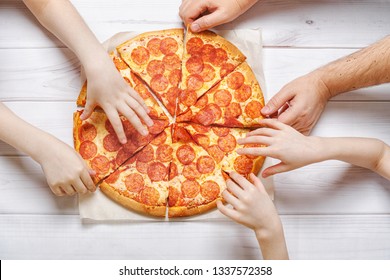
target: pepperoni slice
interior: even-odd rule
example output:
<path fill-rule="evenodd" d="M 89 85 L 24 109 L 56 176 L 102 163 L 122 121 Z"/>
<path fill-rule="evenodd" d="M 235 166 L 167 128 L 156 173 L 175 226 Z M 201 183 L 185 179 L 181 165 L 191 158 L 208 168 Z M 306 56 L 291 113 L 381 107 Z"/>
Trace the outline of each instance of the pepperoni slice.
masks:
<path fill-rule="evenodd" d="M 117 57 L 113 57 L 113 61 L 115 65 L 118 70 L 123 70 L 128 69 L 128 67 L 126 63 L 124 61 Z"/>
<path fill-rule="evenodd" d="M 197 74 L 193 74 L 189 76 L 188 77 L 186 82 L 187 88 L 188 90 L 192 90 L 196 91 L 202 88 L 204 82 L 201 76 Z"/>
<path fill-rule="evenodd" d="M 201 133 L 208 133 L 206 132 L 210 131 L 210 127 L 205 126 L 197 124 L 193 124 L 191 125 L 195 130 L 196 132 Z"/>
<path fill-rule="evenodd" d="M 189 40 L 188 41 L 186 45 L 186 49 L 189 54 L 192 55 L 197 54 L 195 53 L 200 53 L 201 49 L 203 45 L 204 44 L 202 39 L 198 37 L 194 37 Z"/>
<path fill-rule="evenodd" d="M 221 48 L 217 48 L 215 51 L 216 54 L 212 62 L 211 63 L 215 66 L 220 67 L 228 60 L 228 56 L 226 51 L 225 50 Z"/>
<path fill-rule="evenodd" d="M 103 174 L 108 172 L 110 167 L 110 163 L 108 159 L 104 156 L 101 155 L 94 158 L 91 163 L 91 166 L 94 171 L 99 174 Z"/>
<path fill-rule="evenodd" d="M 182 172 L 184 177 L 190 180 L 192 180 L 200 178 L 201 174 L 197 169 L 197 167 L 195 163 L 191 163 L 191 164 L 184 166 L 183 170 Z"/>
<path fill-rule="evenodd" d="M 215 167 L 215 161 L 209 156 L 202 156 L 200 157 L 199 157 L 196 164 L 197 168 L 200 173 L 205 174 L 211 173 L 214 171 Z"/>
<path fill-rule="evenodd" d="M 229 135 L 223 137 L 219 137 L 218 141 L 218 145 L 222 151 L 227 152 L 225 153 L 231 152 L 234 150 L 237 144 L 236 140 L 234 136 L 230 134 L 227 134 Z"/>
<path fill-rule="evenodd" d="M 132 151 L 128 150 L 125 148 L 121 148 L 118 152 L 118 153 L 115 160 L 116 164 L 119 165 L 123 164 L 126 160 L 130 158 L 130 157 L 133 153 Z"/>
<path fill-rule="evenodd" d="M 159 192 L 155 189 L 151 187 L 145 187 L 140 193 L 140 202 L 141 202 L 146 205 L 153 206 L 157 206 L 160 198 L 160 196 Z"/>
<path fill-rule="evenodd" d="M 147 173 L 152 182 L 166 180 L 168 175 L 168 170 L 166 166 L 160 162 L 152 162 L 151 164 L 150 162 L 148 169 L 147 168 Z"/>
<path fill-rule="evenodd" d="M 156 135 L 161 133 L 168 125 L 168 121 L 166 120 L 153 120 L 154 123 L 153 126 L 149 127 L 148 129 L 151 134 Z"/>
<path fill-rule="evenodd" d="M 222 112 L 219 106 L 215 104 L 209 104 L 205 107 L 209 110 L 213 112 L 213 116 L 214 115 L 216 120 L 219 120 L 221 118 L 222 114 Z"/>
<path fill-rule="evenodd" d="M 220 163 L 221 162 L 225 155 L 225 153 L 217 146 L 219 145 L 214 145 L 207 148 L 207 151 L 212 157 L 216 162 L 216 163 Z"/>
<path fill-rule="evenodd" d="M 114 184 L 118 179 L 121 173 L 120 170 L 117 170 L 104 180 L 106 183 L 110 184 Z"/>
<path fill-rule="evenodd" d="M 128 85 L 132 87 L 133 86 L 129 78 L 128 78 L 124 76 L 123 78 Z"/>
<path fill-rule="evenodd" d="M 190 135 L 186 129 L 182 127 L 176 125 L 174 128 L 173 136 L 172 138 L 174 142 L 175 143 L 179 141 L 185 142 L 186 143 L 191 141 L 192 139 Z"/>
<path fill-rule="evenodd" d="M 241 106 L 237 103 L 231 103 L 226 109 L 225 113 L 225 117 L 230 118 L 235 118 L 239 117 L 242 113 Z"/>
<path fill-rule="evenodd" d="M 210 145 L 210 141 L 209 137 L 205 136 L 207 135 L 201 134 L 197 134 L 193 136 L 194 140 L 196 143 L 204 148 L 206 148 Z"/>
<path fill-rule="evenodd" d="M 213 112 L 213 111 L 206 107 L 202 109 L 195 115 L 195 117 L 194 121 L 195 121 L 205 126 L 211 125 L 212 124 L 216 121 L 216 117 Z"/>
<path fill-rule="evenodd" d="M 205 44 L 201 49 L 201 55 L 204 62 L 206 62 L 210 63 L 215 60 L 216 54 L 216 50 L 213 46 L 209 44 Z"/>
<path fill-rule="evenodd" d="M 126 119 L 121 119 L 125 134 L 127 138 L 131 138 L 134 134 L 135 132 L 136 134 L 136 131 L 133 125 Z M 114 132 L 110 134 L 115 134 L 115 132 Z"/>
<path fill-rule="evenodd" d="M 223 90 L 219 90 L 214 93 L 214 98 L 215 104 L 221 107 L 225 107 L 229 105 L 230 104 L 232 100 L 232 96 L 228 90 L 221 89 Z"/>
<path fill-rule="evenodd" d="M 160 46 L 160 51 L 165 55 L 171 54 L 176 52 L 178 49 L 178 44 L 176 40 L 168 37 L 162 40 Z"/>
<path fill-rule="evenodd" d="M 245 84 L 243 84 L 240 88 L 235 91 L 234 95 L 235 99 L 239 102 L 244 102 L 251 97 L 252 93 L 252 90 L 250 86 Z"/>
<path fill-rule="evenodd" d="M 149 62 L 146 69 L 148 74 L 152 77 L 158 74 L 163 74 L 165 71 L 165 67 L 163 62 L 159 60 L 153 60 Z"/>
<path fill-rule="evenodd" d="M 215 134 L 220 137 L 223 137 L 228 135 L 230 131 L 230 129 L 229 128 L 221 127 L 213 127 L 212 129 Z"/>
<path fill-rule="evenodd" d="M 163 61 L 164 64 L 166 69 L 170 71 L 174 70 L 175 69 L 180 69 L 181 67 L 181 61 L 178 55 L 174 54 L 169 54 L 164 57 L 162 61 Z"/>
<path fill-rule="evenodd" d="M 79 150 L 80 155 L 84 158 L 82 159 L 89 159 L 95 156 L 97 152 L 97 148 L 96 144 L 90 141 L 85 141 L 81 143 Z"/>
<path fill-rule="evenodd" d="M 152 144 L 156 146 L 160 145 L 164 143 L 165 143 L 165 142 L 167 138 L 167 133 L 164 131 L 161 133 L 155 138 L 151 141 L 151 145 Z"/>
<path fill-rule="evenodd" d="M 169 190 L 168 199 L 168 203 L 169 207 L 172 207 L 178 205 L 181 195 L 180 191 L 175 188 L 170 186 L 168 192 Z"/>
<path fill-rule="evenodd" d="M 229 63 L 224 63 L 221 68 L 220 70 L 220 74 L 221 78 L 225 77 L 226 76 L 230 73 L 235 69 L 235 66 L 233 64 Z"/>
<path fill-rule="evenodd" d="M 156 155 L 157 159 L 158 160 L 162 162 L 169 162 L 172 160 L 173 156 L 172 157 L 173 150 L 171 146 L 169 145 L 164 144 L 159 146 L 158 147 L 156 151 Z"/>
<path fill-rule="evenodd" d="M 181 91 L 180 96 L 179 94 L 179 99 L 181 103 L 188 107 L 192 106 L 193 105 L 197 102 L 197 95 L 195 91 L 193 90 L 187 90 L 189 89 Z"/>
<path fill-rule="evenodd" d="M 148 136 L 143 136 L 139 133 L 135 131 L 134 130 L 132 134 L 128 136 L 129 141 L 125 144 L 125 148 L 127 149 L 131 148 L 132 149 L 135 147 L 137 150 L 139 146 L 140 147 L 147 145 L 151 140 L 153 137 L 152 135 L 148 134 Z M 127 133 L 126 135 L 128 135 Z"/>
<path fill-rule="evenodd" d="M 169 169 L 169 180 L 171 180 L 177 176 L 178 174 L 178 169 L 176 164 L 175 163 L 171 163 Z"/>
<path fill-rule="evenodd" d="M 142 175 L 136 173 L 132 173 L 125 177 L 125 183 L 126 187 L 129 192 L 137 192 L 137 193 L 143 189 L 145 185 Z"/>
<path fill-rule="evenodd" d="M 243 155 L 241 155 L 237 157 L 234 162 L 234 169 L 239 173 L 243 175 L 247 175 L 248 174 L 252 171 L 253 165 L 253 160 Z"/>
<path fill-rule="evenodd" d="M 200 184 L 195 181 L 191 180 L 187 180 L 183 182 L 181 189 L 184 196 L 185 197 L 190 198 L 194 198 L 199 194 L 200 190 Z"/>
<path fill-rule="evenodd" d="M 119 141 L 117 136 L 114 134 L 109 134 L 105 136 L 103 140 L 103 145 L 106 150 L 110 152 L 114 152 L 119 150 L 120 149 L 122 145 Z"/>
<path fill-rule="evenodd" d="M 230 74 L 227 79 L 227 83 L 228 87 L 234 90 L 239 89 L 243 84 L 245 80 L 245 79 L 242 73 L 238 72 L 233 72 L 235 73 Z"/>
<path fill-rule="evenodd" d="M 202 72 L 200 74 L 204 82 L 209 82 L 213 80 L 214 80 L 215 76 L 215 71 L 213 67 L 208 64 L 204 64 L 204 66 Z"/>
<path fill-rule="evenodd" d="M 255 100 L 254 100 L 252 101 L 251 101 L 246 105 L 245 110 L 244 110 L 247 116 L 253 119 L 258 118 L 261 116 L 261 112 L 259 111 L 263 108 L 262 107 L 261 103 Z"/>
<path fill-rule="evenodd" d="M 80 141 L 92 141 L 97 135 L 97 131 L 96 127 L 92 124 L 88 123 L 84 123 L 80 128 L 79 133 L 79 137 Z"/>
<path fill-rule="evenodd" d="M 191 163 L 195 158 L 195 152 L 193 148 L 191 146 L 187 145 L 183 145 L 179 147 L 176 153 L 176 155 L 178 159 L 182 164 L 187 165 Z"/>
<path fill-rule="evenodd" d="M 186 63 L 186 67 L 189 73 L 192 74 L 199 74 L 203 71 L 204 65 L 202 58 L 198 56 L 193 56 L 189 58 Z"/>
<path fill-rule="evenodd" d="M 148 162 L 152 161 L 154 158 L 154 150 L 152 146 L 151 145 L 147 145 L 140 151 L 137 157 L 137 160 L 143 162 L 147 163 Z"/>
<path fill-rule="evenodd" d="M 159 38 L 152 38 L 147 44 L 147 49 L 149 50 L 150 54 L 157 57 L 161 55 L 160 47 L 161 41 Z"/>
<path fill-rule="evenodd" d="M 137 85 L 141 83 L 142 83 L 142 82 L 138 76 L 133 72 L 131 72 L 130 75 L 131 75 L 131 79 L 134 81 L 135 85 Z"/>
<path fill-rule="evenodd" d="M 134 89 L 144 100 L 151 97 L 151 95 L 149 91 L 145 85 L 143 84 L 139 84 L 137 85 L 136 85 Z"/>
<path fill-rule="evenodd" d="M 142 162 L 138 160 L 136 162 L 136 167 L 137 171 L 143 174 L 147 174 L 147 172 L 149 164 L 148 162 Z"/>
<path fill-rule="evenodd" d="M 154 90 L 156 92 L 161 92 L 168 88 L 169 82 L 162 74 L 158 74 L 154 76 L 153 77 L 151 80 L 150 85 L 153 91 Z"/>
<path fill-rule="evenodd" d="M 195 105 L 197 108 L 201 108 L 205 107 L 208 103 L 208 98 L 206 94 L 203 95 L 203 96 L 198 99 Z"/>
<path fill-rule="evenodd" d="M 220 188 L 218 184 L 213 181 L 209 181 L 206 181 L 201 185 L 200 192 L 203 198 L 208 202 L 215 201 L 213 200 L 217 199 L 220 193 Z"/>
<path fill-rule="evenodd" d="M 139 46 L 133 50 L 131 54 L 131 58 L 135 64 L 136 63 L 138 65 L 143 65 L 147 63 L 149 59 L 150 55 L 149 56 L 149 51 L 145 48 L 141 46 Z"/>
<path fill-rule="evenodd" d="M 174 104 L 176 104 L 177 97 L 178 97 L 180 93 L 180 89 L 176 87 L 172 87 L 167 91 L 166 96 L 166 97 L 169 103 Z"/>
<path fill-rule="evenodd" d="M 181 71 L 178 69 L 174 69 L 169 75 L 168 79 L 170 83 L 173 87 L 178 87 L 179 83 L 181 80 Z"/>
<path fill-rule="evenodd" d="M 157 109 L 151 108 L 153 107 L 148 106 L 148 109 L 151 111 L 147 114 L 152 118 L 157 118 L 159 117 L 159 113 L 155 110 Z"/>
<path fill-rule="evenodd" d="M 190 121 L 192 118 L 192 111 L 193 110 L 189 109 L 183 113 L 180 114 L 176 116 L 176 122 L 181 123 L 179 122 L 183 122 Z"/>

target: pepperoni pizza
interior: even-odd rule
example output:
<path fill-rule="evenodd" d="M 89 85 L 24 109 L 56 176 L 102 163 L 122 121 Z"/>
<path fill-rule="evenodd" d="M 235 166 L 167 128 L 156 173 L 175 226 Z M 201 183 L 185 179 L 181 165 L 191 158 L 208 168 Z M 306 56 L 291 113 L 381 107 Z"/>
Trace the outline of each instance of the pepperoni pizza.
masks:
<path fill-rule="evenodd" d="M 246 176 L 250 173 L 258 173 L 265 158 L 238 155 L 236 151 L 241 146 L 237 144 L 237 139 L 242 137 L 252 128 L 257 126 L 264 100 L 261 89 L 249 65 L 245 61 L 245 56 L 232 44 L 214 33 L 209 31 L 193 34 L 187 31 L 186 40 L 181 29 L 172 29 L 141 34 L 117 47 L 117 51 L 110 54 L 116 67 L 123 77 L 140 95 L 151 110 L 149 114 L 154 121 L 154 126 L 150 127 L 148 136 L 141 136 L 124 117 L 121 117 L 128 141 L 125 145 L 120 144 L 111 125 L 104 112 L 95 111 L 88 120 L 80 121 L 81 110 L 74 114 L 74 140 L 76 149 L 91 168 L 96 171 L 95 182 L 108 197 L 127 208 L 150 215 L 175 217 L 199 214 L 215 207 L 226 187 L 225 180 L 229 178 L 227 174 L 234 170 Z M 85 105 L 87 83 L 85 83 L 76 102 L 80 107 Z M 160 100 L 164 107 L 159 106 L 156 98 Z M 173 118 L 164 113 L 165 108 Z"/>

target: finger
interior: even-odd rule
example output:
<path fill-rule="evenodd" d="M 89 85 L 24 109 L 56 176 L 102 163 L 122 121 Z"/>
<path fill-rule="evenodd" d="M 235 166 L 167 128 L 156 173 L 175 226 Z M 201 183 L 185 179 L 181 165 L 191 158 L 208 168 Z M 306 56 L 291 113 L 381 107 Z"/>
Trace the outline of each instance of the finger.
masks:
<path fill-rule="evenodd" d="M 252 172 L 249 176 L 250 179 L 258 190 L 263 193 L 267 193 L 263 184 L 259 178 L 255 175 Z"/>
<path fill-rule="evenodd" d="M 82 180 L 79 178 L 77 179 L 72 183 L 72 187 L 74 188 L 76 192 L 80 194 L 84 194 L 87 193 L 87 188 L 84 184 Z"/>
<path fill-rule="evenodd" d="M 129 107 L 134 110 L 137 115 L 145 122 L 148 127 L 153 126 L 154 122 L 153 121 L 150 117 L 145 110 L 145 108 L 140 104 L 134 100 L 131 99 L 131 97 L 127 98 L 126 97 L 126 102 Z M 149 111 L 149 108 L 148 109 Z"/>
<path fill-rule="evenodd" d="M 255 148 L 240 148 L 236 150 L 237 153 L 241 155 L 262 156 L 267 157 L 267 156 L 272 157 L 274 157 L 268 148 L 269 147 L 257 147 Z"/>
<path fill-rule="evenodd" d="M 217 206 L 219 211 L 224 215 L 229 218 L 234 219 L 232 220 L 237 220 L 237 211 L 234 211 L 236 210 L 230 208 L 222 203 L 221 201 L 217 201 Z"/>
<path fill-rule="evenodd" d="M 96 107 L 96 103 L 95 105 L 94 103 L 87 100 L 86 105 L 84 110 L 80 116 L 80 119 L 83 120 L 84 120 L 89 118 L 93 112 L 95 107 Z"/>
<path fill-rule="evenodd" d="M 146 104 L 144 100 L 140 95 L 139 93 L 134 90 L 134 89 L 130 87 L 130 91 L 129 89 L 130 96 L 132 96 L 144 109 L 148 114 L 150 110 L 149 108 Z"/>
<path fill-rule="evenodd" d="M 105 111 L 110 122 L 121 144 L 125 144 L 127 143 L 127 139 L 125 134 L 124 132 L 123 125 L 117 111 L 110 109 L 105 110 Z"/>
<path fill-rule="evenodd" d="M 231 193 L 226 190 L 222 193 L 222 196 L 226 202 L 233 206 L 236 210 L 238 206 L 239 207 L 240 202 L 238 198 L 237 200 L 237 197 L 233 196 Z"/>
<path fill-rule="evenodd" d="M 66 194 L 61 187 L 57 186 L 59 187 L 56 187 L 52 188 L 52 192 L 57 196 L 64 196 Z"/>
<path fill-rule="evenodd" d="M 221 24 L 225 22 L 223 13 L 217 10 L 217 11 L 211 13 L 207 15 L 203 16 L 191 23 L 191 31 L 196 32 L 198 32 L 206 30 Z"/>
<path fill-rule="evenodd" d="M 126 117 L 136 130 L 143 136 L 144 136 L 148 135 L 149 131 L 148 130 L 142 123 L 138 116 L 135 114 L 133 110 L 125 105 L 121 105 L 121 106 L 119 109 L 125 118 Z"/>
<path fill-rule="evenodd" d="M 192 22 L 196 19 L 203 13 L 208 10 L 207 9 L 207 5 L 206 7 L 205 1 L 184 1 L 181 7 L 180 6 L 179 14 L 182 19 L 186 25 Z"/>
<path fill-rule="evenodd" d="M 240 199 L 243 195 L 244 194 L 244 190 L 238 185 L 237 186 L 236 182 L 231 179 L 230 179 L 226 181 L 227 189 L 236 197 Z"/>
<path fill-rule="evenodd" d="M 282 130 L 282 129 L 287 127 L 289 126 L 285 124 L 277 119 L 263 119 L 259 121 L 259 124 L 266 127 L 278 130 Z"/>
<path fill-rule="evenodd" d="M 267 104 L 262 108 L 261 113 L 264 115 L 271 115 L 276 112 L 287 102 L 293 98 L 293 94 L 288 91 L 282 89 L 282 90 L 277 93 L 274 97 L 269 100 Z"/>
<path fill-rule="evenodd" d="M 263 178 L 267 178 L 268 177 L 279 173 L 286 172 L 292 170 L 292 168 L 285 164 L 281 162 L 277 164 L 267 168 L 262 172 L 262 176 Z"/>
<path fill-rule="evenodd" d="M 62 188 L 65 193 L 65 194 L 70 196 L 75 194 L 76 192 L 74 188 L 70 185 L 64 185 L 66 186 L 62 186 Z"/>
<path fill-rule="evenodd" d="M 266 128 L 261 128 L 251 131 L 246 134 L 246 137 L 251 136 L 260 135 L 272 137 L 275 136 L 277 131 L 275 129 L 271 128 L 264 127 Z"/>
<path fill-rule="evenodd" d="M 245 177 L 241 175 L 236 172 L 232 172 L 228 175 L 230 175 L 230 179 L 231 177 L 242 189 L 247 190 L 248 190 L 253 186 L 252 183 L 248 181 Z"/>
<path fill-rule="evenodd" d="M 268 146 L 272 144 L 272 138 L 267 136 L 249 136 L 247 137 L 238 139 L 237 142 L 237 143 L 241 145 L 250 144 L 259 144 L 266 145 Z"/>
<path fill-rule="evenodd" d="M 281 122 L 285 124 L 292 125 L 294 121 L 296 121 L 300 115 L 301 111 L 298 107 L 298 106 L 291 103 L 291 105 L 282 113 L 278 116 L 278 120 Z"/>
<path fill-rule="evenodd" d="M 87 189 L 92 192 L 96 191 L 96 187 L 93 181 L 89 172 L 86 169 L 82 172 L 81 177 L 82 182 Z M 96 174 L 95 171 L 94 173 Z"/>

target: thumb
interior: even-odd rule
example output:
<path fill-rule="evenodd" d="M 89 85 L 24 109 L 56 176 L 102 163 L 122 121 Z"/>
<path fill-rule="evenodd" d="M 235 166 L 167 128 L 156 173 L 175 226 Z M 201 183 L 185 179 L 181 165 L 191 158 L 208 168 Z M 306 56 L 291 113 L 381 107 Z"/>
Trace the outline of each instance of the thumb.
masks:
<path fill-rule="evenodd" d="M 280 91 L 268 101 L 268 103 L 262 108 L 261 113 L 264 115 L 271 115 L 275 113 L 281 108 L 292 98 L 292 94 L 287 93 L 287 92 L 282 89 L 281 91 Z"/>
<path fill-rule="evenodd" d="M 95 106 L 92 102 L 88 102 L 88 99 L 84 110 L 80 117 L 81 120 L 85 120 L 89 118 L 93 112 L 95 107 Z"/>
<path fill-rule="evenodd" d="M 284 172 L 289 171 L 292 169 L 287 165 L 282 162 L 281 162 L 277 164 L 267 168 L 262 172 L 262 177 L 265 178 L 266 178 L 273 175 Z"/>
<path fill-rule="evenodd" d="M 198 32 L 206 30 L 218 25 L 222 24 L 224 19 L 223 14 L 217 11 L 210 14 L 201 17 L 192 23 L 190 27 L 192 32 Z"/>

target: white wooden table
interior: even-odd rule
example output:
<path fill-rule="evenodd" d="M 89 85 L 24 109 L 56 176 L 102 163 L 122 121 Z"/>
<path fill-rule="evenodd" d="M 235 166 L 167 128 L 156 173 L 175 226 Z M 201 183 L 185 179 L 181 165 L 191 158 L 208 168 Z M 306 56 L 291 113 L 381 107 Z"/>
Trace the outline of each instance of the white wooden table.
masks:
<path fill-rule="evenodd" d="M 47 186 L 39 165 L 29 158 L 0 141 L 0 259 L 245 259 L 260 259 L 261 255 L 252 231 L 230 221 L 203 222 L 83 223 L 79 218 L 76 197 L 57 198 L 53 195 Z M 390 259 L 390 182 L 367 170 L 336 161 L 329 161 L 284 174 L 275 177 L 275 203 L 281 215 L 291 259 Z M 390 33 L 390 1 L 332 0 L 279 1 L 263 0 L 244 15 L 223 28 L 262 28 L 263 32 L 266 82 L 268 92 L 271 96 L 290 80 L 328 62 L 366 46 Z M 72 114 L 80 85 L 80 65 L 74 54 L 40 26 L 20 0 L 1 0 L 0 5 L 0 100 L 26 120 L 72 145 Z M 390 84 L 341 95 L 330 101 L 313 134 L 325 136 L 358 136 L 379 138 L 390 144 Z M 181 0 L 118 0 L 114 1 L 102 0 L 89 1 L 73 0 L 74 4 L 101 41 L 115 33 L 130 30 L 155 30 L 182 26 L 177 11 Z"/>

